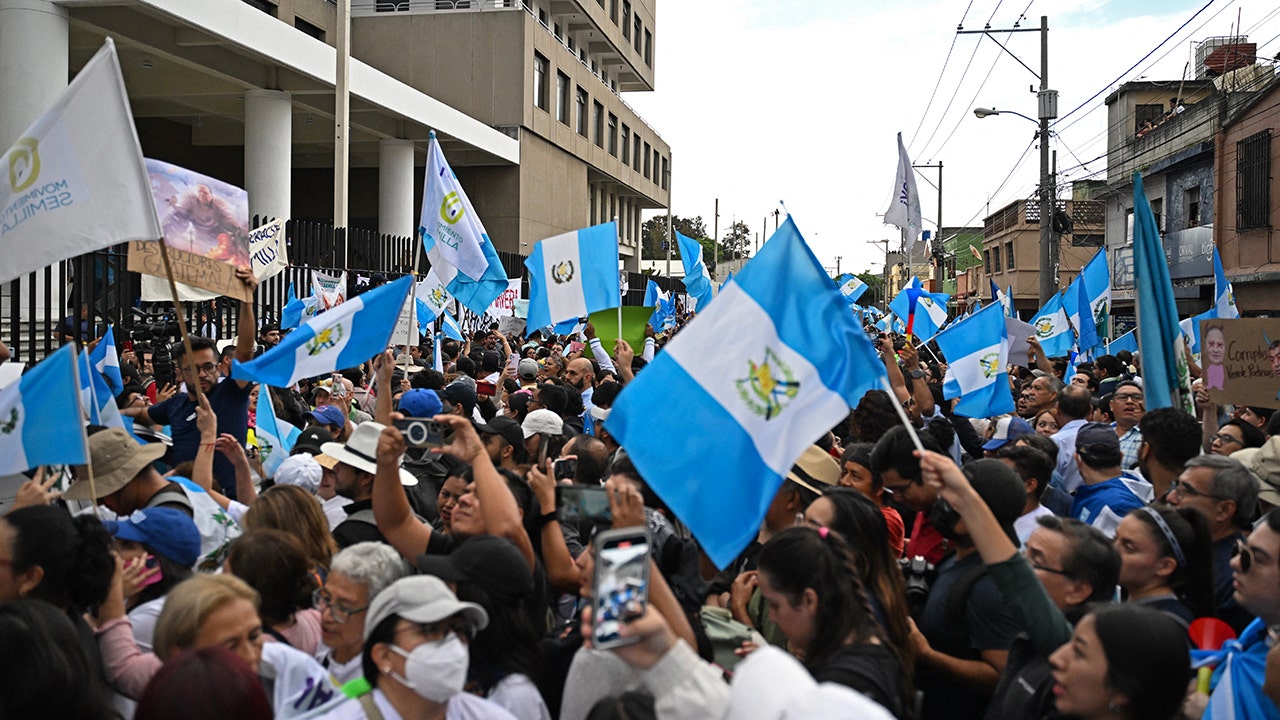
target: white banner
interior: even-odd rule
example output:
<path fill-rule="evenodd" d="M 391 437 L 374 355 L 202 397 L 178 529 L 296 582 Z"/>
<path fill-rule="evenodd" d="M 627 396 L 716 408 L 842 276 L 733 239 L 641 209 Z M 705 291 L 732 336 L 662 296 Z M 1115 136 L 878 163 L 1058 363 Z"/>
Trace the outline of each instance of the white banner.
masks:
<path fill-rule="evenodd" d="M 486 311 L 486 316 L 493 319 L 504 317 L 511 317 L 515 312 L 515 305 L 517 300 L 521 299 L 521 279 L 508 279 L 508 288 L 490 306 Z"/>
<path fill-rule="evenodd" d="M 340 276 L 333 276 L 317 271 L 312 271 L 313 293 L 319 302 L 318 311 L 323 312 L 343 303 L 346 299 L 347 275 L 345 271 Z"/>
<path fill-rule="evenodd" d="M 251 259 L 251 265 L 254 275 L 260 282 L 281 273 L 288 265 L 287 247 L 284 219 L 277 219 L 251 231 L 249 235 Z"/>

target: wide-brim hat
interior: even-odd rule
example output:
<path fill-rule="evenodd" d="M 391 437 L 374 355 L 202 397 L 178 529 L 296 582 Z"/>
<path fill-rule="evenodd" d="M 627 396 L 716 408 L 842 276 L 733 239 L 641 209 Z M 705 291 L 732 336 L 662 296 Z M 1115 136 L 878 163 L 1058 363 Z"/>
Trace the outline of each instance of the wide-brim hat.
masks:
<path fill-rule="evenodd" d="M 164 456 L 167 449 L 163 444 L 157 443 L 141 445 L 122 428 L 110 428 L 89 436 L 90 464 L 94 479 L 92 489 L 86 474 L 70 486 L 62 495 L 63 499 L 81 501 L 93 501 L 119 491 L 144 469 Z"/>
<path fill-rule="evenodd" d="M 345 444 L 335 442 L 325 443 L 321 446 L 322 455 L 316 456 L 316 461 L 329 470 L 341 463 L 371 474 L 377 474 L 377 448 L 379 439 L 386 426 L 374 421 L 367 421 L 355 426 L 352 434 Z M 401 467 L 399 473 L 402 485 L 413 486 L 418 484 L 418 479 L 411 473 Z"/>
<path fill-rule="evenodd" d="M 810 445 L 796 461 L 786 478 L 791 481 L 817 494 L 823 494 L 826 489 L 837 485 L 841 474 L 840 465 L 834 460 L 830 454 L 815 445 Z"/>

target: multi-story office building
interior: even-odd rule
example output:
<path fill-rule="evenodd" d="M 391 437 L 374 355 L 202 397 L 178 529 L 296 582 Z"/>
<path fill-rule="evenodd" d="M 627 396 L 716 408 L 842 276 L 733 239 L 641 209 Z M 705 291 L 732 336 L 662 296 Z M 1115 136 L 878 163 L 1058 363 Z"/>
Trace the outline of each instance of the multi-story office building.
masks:
<path fill-rule="evenodd" d="M 428 132 L 434 130 L 498 249 L 526 254 L 541 238 L 618 217 L 624 260 L 638 270 L 641 211 L 667 206 L 671 166 L 669 145 L 622 100 L 621 92 L 653 90 L 656 45 L 655 0 L 351 0 L 351 26 L 348 225 L 408 236 L 417 228 Z M 0 144 L 8 144 L 41 112 L 108 36 L 115 39 L 144 153 L 247 188 L 251 214 L 333 222 L 338 9 L 330 0 L 0 0 Z"/>

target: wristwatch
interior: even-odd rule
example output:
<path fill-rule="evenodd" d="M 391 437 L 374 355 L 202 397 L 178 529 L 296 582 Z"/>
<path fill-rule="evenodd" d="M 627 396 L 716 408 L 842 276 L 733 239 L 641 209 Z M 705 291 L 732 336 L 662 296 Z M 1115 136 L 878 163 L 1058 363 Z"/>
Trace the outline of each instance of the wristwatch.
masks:
<path fill-rule="evenodd" d="M 917 368 L 910 372 L 910 377 L 913 379 L 920 379 L 924 377 L 925 373 L 921 369 Z"/>

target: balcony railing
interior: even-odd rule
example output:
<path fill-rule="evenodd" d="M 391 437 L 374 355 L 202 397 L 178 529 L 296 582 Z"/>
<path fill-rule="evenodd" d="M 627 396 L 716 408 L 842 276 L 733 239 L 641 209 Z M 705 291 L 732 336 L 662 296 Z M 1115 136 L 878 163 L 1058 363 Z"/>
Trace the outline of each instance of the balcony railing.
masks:
<path fill-rule="evenodd" d="M 353 17 L 367 17 L 388 14 L 433 14 L 437 13 L 512 10 L 521 9 L 522 4 L 520 0 L 352 0 L 351 13 Z"/>

